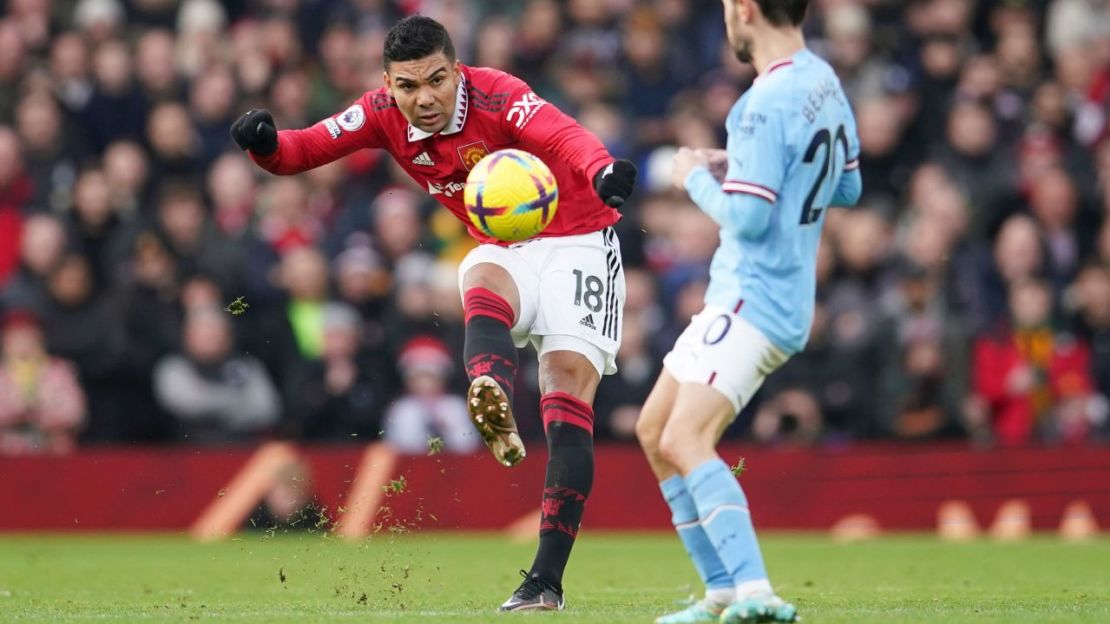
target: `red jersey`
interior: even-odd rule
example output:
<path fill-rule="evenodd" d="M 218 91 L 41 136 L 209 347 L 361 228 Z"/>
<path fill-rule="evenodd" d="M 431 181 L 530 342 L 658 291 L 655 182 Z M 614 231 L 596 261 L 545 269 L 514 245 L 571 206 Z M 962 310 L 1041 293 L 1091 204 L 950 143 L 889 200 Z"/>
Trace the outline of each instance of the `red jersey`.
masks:
<path fill-rule="evenodd" d="M 525 82 L 500 70 L 463 66 L 453 117 L 441 132 L 429 135 L 408 123 L 385 88 L 366 93 L 346 110 L 303 130 L 279 130 L 279 148 L 269 156 L 251 155 L 255 162 L 272 173 L 285 175 L 298 173 L 328 163 L 363 148 L 380 148 L 389 152 L 409 176 L 467 225 L 472 236 L 484 243 L 499 243 L 473 227 L 464 207 L 463 191 L 468 172 L 484 155 L 505 148 L 518 148 L 540 157 L 552 171 L 559 186 L 559 205 L 555 217 L 540 236 L 565 236 L 594 232 L 616 223 L 621 215 L 601 201 L 595 193 L 592 181 L 596 173 L 613 160 L 600 140 L 554 106 L 539 98 Z"/>

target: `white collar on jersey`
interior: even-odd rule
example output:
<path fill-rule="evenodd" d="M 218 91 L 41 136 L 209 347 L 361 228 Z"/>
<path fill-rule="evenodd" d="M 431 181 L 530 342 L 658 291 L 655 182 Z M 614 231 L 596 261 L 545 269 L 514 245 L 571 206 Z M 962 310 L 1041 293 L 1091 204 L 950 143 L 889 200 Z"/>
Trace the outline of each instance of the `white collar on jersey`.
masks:
<path fill-rule="evenodd" d="M 468 109 L 468 92 L 465 74 L 460 79 L 457 91 L 454 111 L 452 119 L 443 130 L 437 134 L 446 135 L 454 134 L 461 131 L 466 120 Z M 429 133 L 415 127 L 410 123 L 407 130 L 408 142 L 416 142 L 433 136 L 436 133 Z"/>

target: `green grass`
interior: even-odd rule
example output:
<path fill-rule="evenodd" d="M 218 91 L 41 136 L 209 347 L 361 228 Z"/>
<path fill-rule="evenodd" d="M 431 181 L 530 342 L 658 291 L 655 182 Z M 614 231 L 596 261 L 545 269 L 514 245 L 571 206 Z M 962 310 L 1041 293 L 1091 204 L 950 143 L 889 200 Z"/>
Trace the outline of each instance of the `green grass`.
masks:
<path fill-rule="evenodd" d="M 225 543 L 202 545 L 169 536 L 0 536 L 0 622 L 343 622 L 496 622 L 549 617 L 562 622 L 647 622 L 696 589 L 696 579 L 677 540 L 667 535 L 593 534 L 581 539 L 566 578 L 568 609 L 565 613 L 497 616 L 493 610 L 519 583 L 516 570 L 530 562 L 533 544 L 513 544 L 499 536 L 442 533 L 400 537 L 380 536 L 357 546 L 314 535 L 267 537 L 253 533 Z M 777 534 L 764 537 L 764 548 L 778 592 L 797 604 L 807 624 L 835 623 L 968 622 L 981 623 L 1110 622 L 1110 540 L 1070 546 L 1047 536 L 1018 544 L 945 544 L 924 536 L 892 537 L 864 544 L 842 545 L 817 536 Z"/>

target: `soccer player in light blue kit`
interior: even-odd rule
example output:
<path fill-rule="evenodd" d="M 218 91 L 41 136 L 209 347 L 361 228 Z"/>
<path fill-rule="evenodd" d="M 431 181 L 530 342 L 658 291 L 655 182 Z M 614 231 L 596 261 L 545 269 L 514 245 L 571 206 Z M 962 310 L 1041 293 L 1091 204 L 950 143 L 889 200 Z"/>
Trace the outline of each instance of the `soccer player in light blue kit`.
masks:
<path fill-rule="evenodd" d="M 721 242 L 712 262 L 705 308 L 695 316 L 664 361 L 664 370 L 643 408 L 636 432 L 672 513 L 672 520 L 707 589 L 705 598 L 686 609 L 656 619 L 661 624 L 697 622 L 794 622 L 796 608 L 775 595 L 765 569 L 745 495 L 733 474 L 714 449 L 723 431 L 769 375 L 806 344 L 814 308 L 816 256 L 826 208 L 857 203 L 862 184 L 858 169 L 859 142 L 850 106 L 832 67 L 806 49 L 801 26 L 809 0 L 723 0 L 728 40 L 740 60 L 754 65 L 759 77 L 728 114 L 728 150 L 679 150 L 674 163 L 674 183 L 720 226 Z"/>

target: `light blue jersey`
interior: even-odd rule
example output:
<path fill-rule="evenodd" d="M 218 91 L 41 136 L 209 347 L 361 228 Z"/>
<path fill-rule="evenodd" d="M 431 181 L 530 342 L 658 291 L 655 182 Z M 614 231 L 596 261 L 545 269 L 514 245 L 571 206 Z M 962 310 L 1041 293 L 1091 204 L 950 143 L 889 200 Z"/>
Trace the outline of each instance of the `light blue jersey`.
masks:
<path fill-rule="evenodd" d="M 728 142 L 728 168 L 724 184 L 718 183 L 706 168 L 696 168 L 684 182 L 693 201 L 720 225 L 721 243 L 712 260 L 706 304 L 733 310 L 764 333 L 778 347 L 789 354 L 802 350 L 807 342 L 814 309 L 817 249 L 828 206 L 852 206 L 858 201 L 862 184 L 858 170 L 859 144 L 855 121 L 847 99 L 831 66 L 805 48 L 789 58 L 770 64 L 732 109 L 727 120 Z"/>

